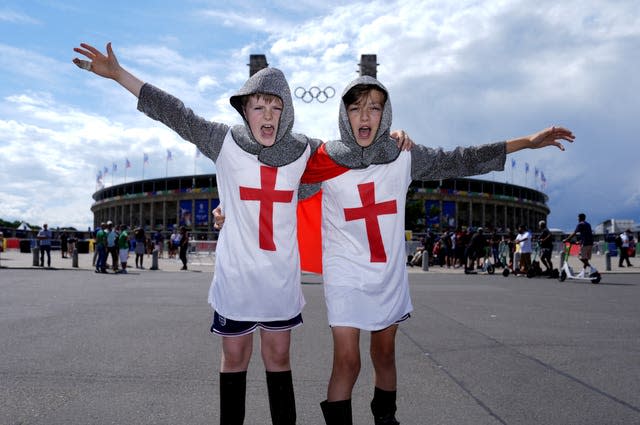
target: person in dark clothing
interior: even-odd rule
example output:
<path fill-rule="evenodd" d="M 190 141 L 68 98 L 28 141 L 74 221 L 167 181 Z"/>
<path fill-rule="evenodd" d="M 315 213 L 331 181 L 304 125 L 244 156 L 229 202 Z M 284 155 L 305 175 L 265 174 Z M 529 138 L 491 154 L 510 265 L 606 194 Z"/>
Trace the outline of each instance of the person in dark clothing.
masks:
<path fill-rule="evenodd" d="M 581 246 L 579 257 L 584 266 L 585 273 L 591 273 L 591 268 L 590 261 L 592 253 L 593 241 L 593 234 L 591 226 L 586 220 L 586 215 L 583 213 L 579 213 L 578 218 L 579 222 L 575 229 L 563 242 L 568 243 L 574 236 L 579 235 L 579 239 Z"/>
<path fill-rule="evenodd" d="M 66 232 L 67 231 L 63 231 L 60 236 L 60 246 L 61 254 L 62 258 L 67 258 L 68 244 L 68 236 Z"/>
<path fill-rule="evenodd" d="M 180 270 L 187 270 L 187 253 L 189 242 L 188 232 L 184 226 L 181 226 L 179 234 L 180 238 L 179 243 L 179 257 L 182 262 L 183 266 Z"/>
<path fill-rule="evenodd" d="M 551 234 L 544 220 L 539 221 L 539 226 L 541 233 L 539 237 L 539 241 L 541 253 L 540 259 L 542 263 L 546 268 L 545 273 L 552 277 L 553 263 L 552 265 L 551 257 L 553 245 L 553 239 Z"/>
<path fill-rule="evenodd" d="M 472 235 L 467 246 L 465 255 L 466 259 L 465 266 L 465 270 L 473 270 L 478 260 L 484 256 L 486 245 L 486 241 L 482 227 L 479 227 Z"/>

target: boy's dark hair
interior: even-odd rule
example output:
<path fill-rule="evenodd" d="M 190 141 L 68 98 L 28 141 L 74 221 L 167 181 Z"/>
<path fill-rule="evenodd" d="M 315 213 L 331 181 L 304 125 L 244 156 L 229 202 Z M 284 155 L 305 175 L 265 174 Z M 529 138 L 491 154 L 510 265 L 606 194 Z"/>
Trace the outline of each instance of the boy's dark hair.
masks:
<path fill-rule="evenodd" d="M 248 101 L 251 96 L 255 96 L 258 100 L 263 99 L 268 103 L 272 102 L 276 99 L 282 100 L 278 96 L 271 94 L 260 93 L 256 93 L 254 94 L 253 94 L 242 96 L 241 100 L 241 104 L 243 108 L 247 105 Z"/>
<path fill-rule="evenodd" d="M 586 215 L 584 213 L 580 213 L 578 216 L 578 218 L 580 221 L 584 221 L 586 219 Z"/>
<path fill-rule="evenodd" d="M 367 95 L 370 91 L 375 90 L 379 92 L 383 95 L 383 105 L 387 99 L 387 93 L 382 90 L 378 86 L 369 84 L 358 84 L 348 90 L 345 94 L 342 99 L 346 107 L 359 101 L 362 97 Z"/>

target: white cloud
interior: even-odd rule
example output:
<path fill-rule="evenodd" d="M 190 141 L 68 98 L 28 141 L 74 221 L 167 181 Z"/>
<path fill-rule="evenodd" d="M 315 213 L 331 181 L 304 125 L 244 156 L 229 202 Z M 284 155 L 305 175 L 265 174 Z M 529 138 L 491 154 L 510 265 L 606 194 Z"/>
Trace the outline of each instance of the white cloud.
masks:
<path fill-rule="evenodd" d="M 11 22 L 9 23 L 26 24 L 39 24 L 40 22 L 36 19 L 32 17 L 25 14 L 7 9 L 0 9 L 0 21 Z"/>

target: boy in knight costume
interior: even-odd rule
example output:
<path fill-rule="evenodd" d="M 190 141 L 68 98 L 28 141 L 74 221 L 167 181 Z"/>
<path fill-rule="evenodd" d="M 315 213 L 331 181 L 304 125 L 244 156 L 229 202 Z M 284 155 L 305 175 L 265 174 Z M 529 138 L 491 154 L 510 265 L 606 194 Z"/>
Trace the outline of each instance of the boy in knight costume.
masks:
<path fill-rule="evenodd" d="M 387 89 L 373 77 L 364 76 L 355 80 L 345 89 L 340 106 L 339 124 L 341 139 L 323 144 L 310 160 L 301 182 L 321 186 L 322 230 L 322 268 L 326 305 L 334 343 L 334 362 L 327 393 L 327 400 L 320 403 L 327 425 L 346 425 L 352 423 L 351 394 L 360 370 L 359 336 L 361 330 L 371 331 L 371 357 L 375 373 L 375 386 L 371 408 L 376 425 L 396 425 L 396 391 L 395 336 L 399 323 L 407 319 L 412 309 L 406 267 L 404 230 L 406 193 L 412 180 L 439 179 L 481 174 L 503 169 L 507 154 L 524 148 L 539 148 L 552 145 L 564 150 L 558 139 L 573 141 L 572 133 L 564 128 L 553 127 L 523 138 L 447 152 L 417 144 L 410 152 L 400 150 L 389 138 L 392 114 Z M 300 201 L 299 208 L 304 210 L 308 202 Z"/>
<path fill-rule="evenodd" d="M 201 152 L 216 163 L 219 199 L 229 217 L 219 236 L 216 252 L 215 272 L 209 294 L 209 301 L 215 313 L 211 331 L 222 336 L 222 355 L 220 375 L 220 424 L 243 424 L 245 414 L 246 375 L 252 351 L 253 331 L 260 329 L 261 351 L 265 367 L 272 424 L 285 425 L 296 424 L 296 411 L 289 354 L 291 329 L 302 324 L 301 312 L 305 302 L 302 292 L 295 218 L 300 180 L 310 154 L 320 142 L 292 132 L 294 113 L 289 87 L 282 72 L 273 68 L 266 68 L 253 75 L 229 101 L 244 119 L 244 124 L 231 127 L 224 124 L 211 122 L 196 115 L 178 99 L 149 84 L 142 82 L 119 65 L 109 42 L 106 56 L 90 45 L 84 43 L 74 50 L 91 60 L 74 59 L 75 64 L 106 78 L 114 79 L 138 98 L 138 109 L 153 119 L 161 122 L 198 147 Z"/>

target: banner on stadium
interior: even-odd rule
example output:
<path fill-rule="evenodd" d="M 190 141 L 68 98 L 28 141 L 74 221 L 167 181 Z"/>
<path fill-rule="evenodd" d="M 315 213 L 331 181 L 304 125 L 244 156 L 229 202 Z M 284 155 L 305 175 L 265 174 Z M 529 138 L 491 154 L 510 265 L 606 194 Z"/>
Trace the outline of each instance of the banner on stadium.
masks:
<path fill-rule="evenodd" d="M 179 224 L 186 227 L 191 227 L 193 223 L 192 206 L 192 200 L 181 200 L 179 204 L 180 209 Z"/>
<path fill-rule="evenodd" d="M 209 199 L 203 199 L 201 200 L 195 200 L 195 215 L 194 213 L 195 221 L 195 226 L 208 226 L 209 210 Z"/>
<path fill-rule="evenodd" d="M 443 201 L 443 208 L 442 215 L 444 224 L 450 227 L 456 227 L 456 205 L 455 201 Z"/>

